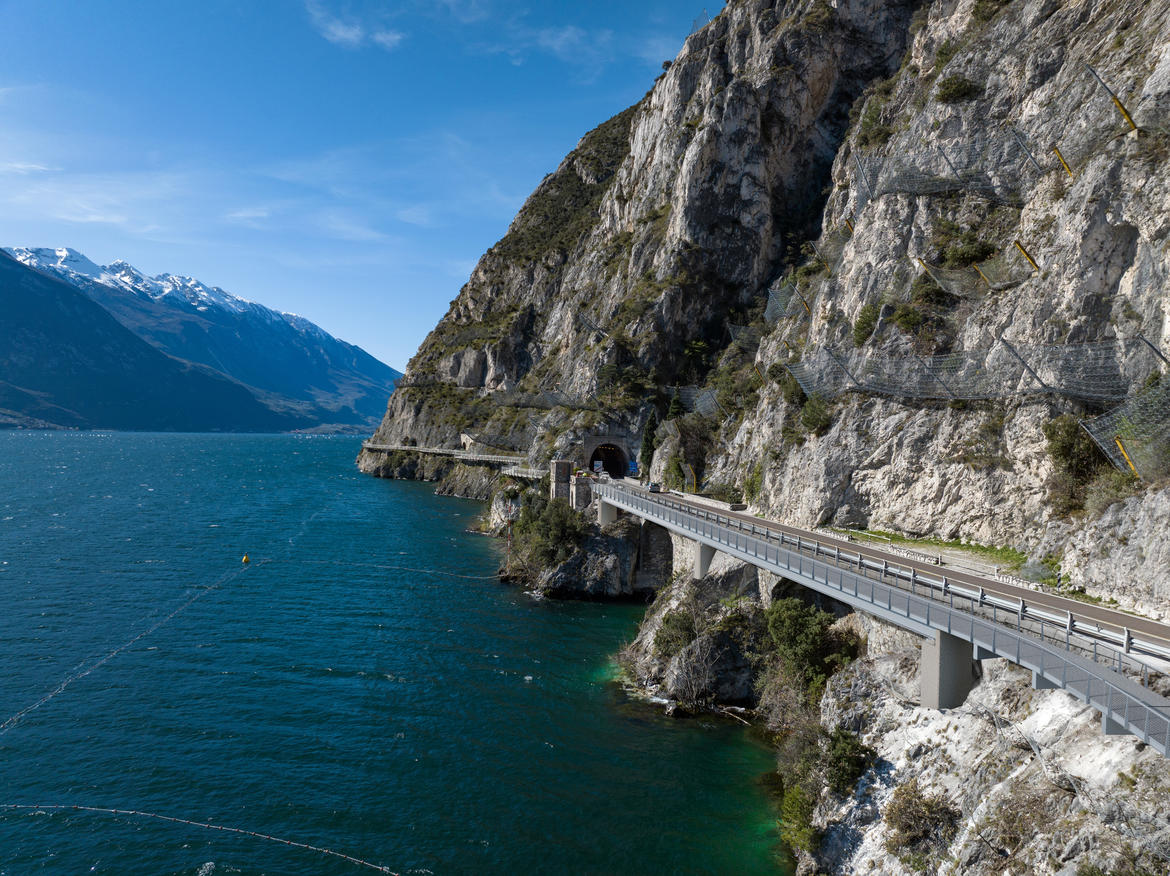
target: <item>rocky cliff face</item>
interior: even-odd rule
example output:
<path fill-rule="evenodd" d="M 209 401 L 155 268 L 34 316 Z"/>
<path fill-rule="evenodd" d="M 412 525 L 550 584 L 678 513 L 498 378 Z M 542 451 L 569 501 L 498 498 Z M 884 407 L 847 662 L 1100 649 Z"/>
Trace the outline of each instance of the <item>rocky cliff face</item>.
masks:
<path fill-rule="evenodd" d="M 640 103 L 591 132 L 528 201 L 504 239 L 485 255 L 445 318 L 419 350 L 375 438 L 453 447 L 462 429 L 506 436 L 536 463 L 577 452 L 582 433 L 609 425 L 638 431 L 657 408 L 653 477 L 744 494 L 754 510 L 795 524 L 858 527 L 1011 547 L 1028 556 L 1028 569 L 1153 616 L 1166 617 L 1170 558 L 1161 546 L 1168 513 L 1166 483 L 1124 484 L 1084 439 L 1075 422 L 1118 404 L 1077 386 L 1110 379 L 1131 393 L 1154 386 L 1170 341 L 1170 1 L 936 0 L 921 3 L 734 0 L 696 35 Z M 907 872 L 946 865 L 954 872 L 1077 872 L 1077 867 L 1165 867 L 1165 824 L 1153 816 L 1170 786 L 1165 763 L 1133 741 L 1101 738 L 1088 713 L 1057 692 L 1034 693 L 1011 669 L 992 665 L 966 710 L 926 715 L 914 702 L 915 643 L 870 624 L 868 656 L 834 679 L 819 707 L 826 726 L 846 726 L 877 751 L 878 762 L 853 792 L 817 801 L 817 823 L 828 837 L 816 866 L 835 872 Z M 712 582 L 690 583 L 678 578 L 659 595 L 627 660 L 638 683 L 665 697 L 751 705 L 754 638 L 775 585 L 727 568 Z M 893 788 L 914 780 L 953 811 L 955 831 L 928 848 L 891 851 L 886 820 Z M 1010 358 L 1009 348 L 1047 359 L 1013 371 L 980 352 L 986 399 L 907 390 L 925 357 L 986 351 Z M 826 349 L 848 364 L 862 356 L 887 389 L 807 397 L 789 371 L 828 362 Z M 656 645 L 662 618 L 699 606 L 682 649 Z M 709 389 L 708 403 L 682 417 L 669 401 L 677 385 Z M 362 469 L 389 474 L 381 455 L 362 454 Z M 1045 817 L 1012 834 L 1015 810 Z M 701 679 L 691 670 L 713 662 L 724 668 Z"/>
<path fill-rule="evenodd" d="M 668 384 L 692 382 L 707 372 L 711 353 L 726 343 L 728 314 L 745 312 L 786 265 L 787 253 L 815 232 L 834 154 L 848 127 L 848 110 L 869 82 L 892 71 L 904 50 L 911 4 L 859 2 L 835 12 L 826 5 L 756 3 L 736 3 L 687 41 L 683 51 L 641 102 L 591 131 L 527 201 L 504 238 L 483 257 L 446 316 L 413 358 L 375 439 L 379 442 L 453 446 L 462 427 L 507 435 L 538 458 L 570 448 L 582 431 L 608 420 L 636 428 L 646 419 L 649 397 Z M 362 467 L 373 471 L 380 460 L 366 455 Z M 555 387 L 560 396 L 535 397 Z"/>
<path fill-rule="evenodd" d="M 857 122 L 837 154 L 819 249 L 833 269 L 798 282 L 812 313 L 782 319 L 761 344 L 756 359 L 760 369 L 826 348 L 851 351 L 858 342 L 877 359 L 963 350 L 988 350 L 1003 335 L 1015 346 L 1077 344 L 1141 335 L 1162 347 L 1170 326 L 1166 242 L 1170 226 L 1166 123 L 1170 106 L 1170 5 L 1134 3 L 981 2 L 926 3 L 915 16 L 916 30 L 899 72 L 872 89 L 854 111 Z M 1068 538 L 1081 524 L 1062 519 L 1049 497 L 1054 468 L 1041 427 L 1063 411 L 1083 416 L 1101 408 L 1058 395 L 1023 395 L 977 404 L 914 403 L 862 394 L 847 395 L 831 413 L 832 424 L 820 433 L 804 436 L 779 386 L 765 381 L 756 404 L 722 430 L 727 443 L 710 465 L 712 478 L 739 483 L 762 460 L 760 505 L 773 513 L 809 524 L 829 522 L 1012 545 L 1034 554 L 1070 552 L 1066 564 L 1088 574 L 1086 559 L 1074 560 Z M 1139 379 L 1163 367 L 1148 350 L 1136 344 L 1120 363 Z M 1009 275 L 1002 288 L 989 288 L 967 264 L 982 262 Z M 1142 130 L 1133 132 L 1087 64 L 1111 85 Z M 1015 242 L 1021 243 L 1040 269 L 1031 269 Z M 945 286 L 929 282 L 923 262 Z"/>
<path fill-rule="evenodd" d="M 796 523 L 859 526 L 1011 546 L 1076 571 L 1079 586 L 1092 589 L 1112 567 L 1074 546 L 1083 523 L 1052 497 L 1059 475 L 1042 428 L 1062 412 L 1083 418 L 1116 404 L 1042 392 L 1026 377 L 987 402 L 916 401 L 868 393 L 848 393 L 811 416 L 782 367 L 833 350 L 910 364 L 929 354 L 993 349 L 1001 336 L 1017 347 L 1130 339 L 1113 365 L 1130 389 L 1164 367 L 1138 336 L 1161 348 L 1170 329 L 1167 240 L 1169 231 L 1170 3 L 975 0 L 923 3 L 738 0 L 696 33 L 642 101 L 590 132 L 524 205 L 505 237 L 483 257 L 446 316 L 421 346 L 374 439 L 380 442 L 454 447 L 462 430 L 486 434 L 543 464 L 550 456 L 578 454 L 581 434 L 609 426 L 639 432 L 654 404 L 662 415 L 675 385 L 708 386 L 720 406 L 660 432 L 655 476 L 695 469 L 698 481 L 744 489 L 760 509 Z M 783 315 L 764 311 L 769 291 L 780 289 L 787 274 L 797 292 Z M 1101 82 L 1108 83 L 1140 130 L 1132 131 Z M 383 457 L 363 453 L 361 468 L 379 472 Z"/>

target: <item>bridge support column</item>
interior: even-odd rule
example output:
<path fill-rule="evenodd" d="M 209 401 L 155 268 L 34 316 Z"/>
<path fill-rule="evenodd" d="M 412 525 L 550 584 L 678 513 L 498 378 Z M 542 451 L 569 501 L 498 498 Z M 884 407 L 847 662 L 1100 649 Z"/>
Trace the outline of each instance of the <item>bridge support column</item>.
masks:
<path fill-rule="evenodd" d="M 1107 736 L 1122 735 L 1127 735 L 1130 731 L 1125 728 L 1123 724 L 1107 716 L 1106 713 L 1102 712 L 1101 722 L 1102 726 L 1102 733 Z"/>
<path fill-rule="evenodd" d="M 936 631 L 935 640 L 924 640 L 921 648 L 920 671 L 920 697 L 922 706 L 939 710 L 955 708 L 964 702 L 974 683 L 974 666 L 971 643 L 942 631 Z"/>
<path fill-rule="evenodd" d="M 715 548 L 700 542 L 696 542 L 696 547 L 694 569 L 694 578 L 704 578 L 708 573 L 711 562 L 716 552 Z"/>
<path fill-rule="evenodd" d="M 618 512 L 617 506 L 610 504 L 599 498 L 598 501 L 598 522 L 600 526 L 604 526 L 617 520 Z"/>
<path fill-rule="evenodd" d="M 1059 689 L 1060 685 L 1051 681 L 1038 673 L 1037 671 L 1033 670 L 1032 675 L 1032 685 L 1035 690 L 1048 690 Z"/>

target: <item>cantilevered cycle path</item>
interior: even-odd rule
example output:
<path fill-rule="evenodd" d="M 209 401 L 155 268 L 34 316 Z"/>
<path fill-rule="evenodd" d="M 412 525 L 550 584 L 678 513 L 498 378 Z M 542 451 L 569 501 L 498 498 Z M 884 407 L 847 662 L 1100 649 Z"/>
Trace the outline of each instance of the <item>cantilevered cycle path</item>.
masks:
<path fill-rule="evenodd" d="M 376 444 L 366 441 L 363 445 L 363 450 L 377 452 L 387 452 L 402 451 L 450 457 L 462 461 L 503 466 L 502 473 L 510 476 L 532 479 L 539 479 L 546 475 L 549 471 L 527 467 L 527 458 L 521 455 L 511 454 L 491 454 L 470 450 L 390 444 Z"/>
<path fill-rule="evenodd" d="M 624 481 L 596 483 L 600 522 L 610 522 L 622 509 L 696 542 L 695 574 L 705 575 L 717 550 L 821 593 L 924 637 L 922 664 L 922 704 L 932 708 L 953 708 L 963 702 L 974 683 L 973 660 L 1001 657 L 1032 671 L 1036 688 L 1061 688 L 1100 711 L 1105 734 L 1131 734 L 1170 757 L 1170 701 L 1149 688 L 1150 673 L 1170 660 L 1170 626 L 1117 611 L 1022 588 L 967 572 L 942 572 L 936 567 L 855 543 L 729 511 L 715 510 L 673 494 L 651 493 Z"/>

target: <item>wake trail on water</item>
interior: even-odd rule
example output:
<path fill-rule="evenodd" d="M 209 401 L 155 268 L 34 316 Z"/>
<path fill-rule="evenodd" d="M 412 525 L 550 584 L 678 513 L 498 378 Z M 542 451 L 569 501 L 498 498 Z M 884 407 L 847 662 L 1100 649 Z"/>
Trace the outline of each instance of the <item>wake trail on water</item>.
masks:
<path fill-rule="evenodd" d="M 0 803 L 0 810 L 41 812 L 60 811 L 72 811 L 137 817 L 151 819 L 241 835 L 273 842 L 287 846 L 319 853 L 393 876 L 401 876 L 387 867 L 331 849 L 282 838 L 246 829 L 192 820 L 145 811 L 78 805 L 54 804 L 24 804 Z"/>
<path fill-rule="evenodd" d="M 224 574 L 215 582 L 201 589 L 161 619 L 115 648 L 87 667 L 68 676 L 55 687 L 33 703 L 20 710 L 0 724 L 0 737 L 5 734 L 27 715 L 44 705 L 62 693 L 74 683 L 83 679 L 138 642 L 153 633 L 180 614 L 201 598 L 229 583 L 246 571 L 246 566 Z"/>
<path fill-rule="evenodd" d="M 497 574 L 487 575 L 469 575 L 438 569 L 416 568 L 396 565 L 330 560 L 314 560 L 303 559 L 295 561 L 299 564 L 362 568 L 381 570 L 402 571 L 420 574 L 436 575 L 468 580 L 494 580 L 498 578 Z"/>
<path fill-rule="evenodd" d="M 183 612 L 201 598 L 231 582 L 245 572 L 249 566 L 257 566 L 272 562 L 272 558 L 249 561 L 245 558 L 248 564 L 226 573 L 213 583 L 201 589 L 160 620 L 143 630 L 84 669 L 71 673 L 54 688 L 39 699 L 16 713 L 0 724 L 0 738 L 28 714 L 38 709 L 62 693 L 74 683 L 83 679 L 135 644 L 153 633 Z M 304 535 L 310 525 L 324 510 L 318 509 L 302 518 L 296 533 L 287 539 L 287 544 L 282 557 L 287 557 L 291 552 L 297 540 Z"/>

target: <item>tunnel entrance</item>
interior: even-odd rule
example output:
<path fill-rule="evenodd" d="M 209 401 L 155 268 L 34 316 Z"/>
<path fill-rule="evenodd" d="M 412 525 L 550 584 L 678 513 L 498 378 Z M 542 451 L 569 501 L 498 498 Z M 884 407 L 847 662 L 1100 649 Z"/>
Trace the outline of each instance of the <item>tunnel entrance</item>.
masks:
<path fill-rule="evenodd" d="M 602 469 L 612 477 L 623 478 L 629 473 L 629 462 L 626 453 L 613 443 L 603 443 L 595 448 L 589 460 L 589 471 L 596 471 L 595 463 L 600 462 Z"/>

